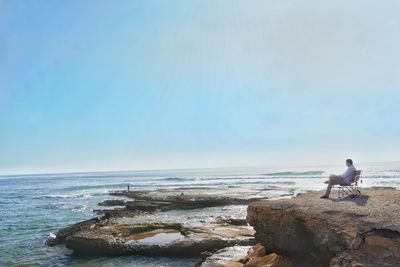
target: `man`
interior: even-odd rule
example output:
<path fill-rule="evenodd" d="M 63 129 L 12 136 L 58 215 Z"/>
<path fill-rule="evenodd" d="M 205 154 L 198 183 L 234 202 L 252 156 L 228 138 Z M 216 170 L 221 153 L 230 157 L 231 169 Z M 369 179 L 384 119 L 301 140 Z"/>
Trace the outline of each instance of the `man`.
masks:
<path fill-rule="evenodd" d="M 327 189 L 325 193 L 321 198 L 325 198 L 325 199 L 329 198 L 330 193 L 333 185 L 346 184 L 351 184 L 353 181 L 355 175 L 356 169 L 353 164 L 353 162 L 351 159 L 347 159 L 346 162 L 347 170 L 341 175 L 330 175 L 329 180 L 328 182 L 327 180 L 328 185 Z"/>

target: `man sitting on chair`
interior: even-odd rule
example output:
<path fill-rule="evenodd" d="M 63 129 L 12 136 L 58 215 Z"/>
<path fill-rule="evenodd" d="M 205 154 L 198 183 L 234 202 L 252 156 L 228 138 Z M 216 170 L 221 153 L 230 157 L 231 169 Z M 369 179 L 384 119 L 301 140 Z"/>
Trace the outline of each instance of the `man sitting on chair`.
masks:
<path fill-rule="evenodd" d="M 330 175 L 329 179 L 330 180 L 324 183 L 328 183 L 328 186 L 326 192 L 321 198 L 329 198 L 330 193 L 333 185 L 337 185 L 344 184 L 348 185 L 352 183 L 355 175 L 356 169 L 353 164 L 353 162 L 351 159 L 347 159 L 346 162 L 347 170 L 341 175 Z"/>

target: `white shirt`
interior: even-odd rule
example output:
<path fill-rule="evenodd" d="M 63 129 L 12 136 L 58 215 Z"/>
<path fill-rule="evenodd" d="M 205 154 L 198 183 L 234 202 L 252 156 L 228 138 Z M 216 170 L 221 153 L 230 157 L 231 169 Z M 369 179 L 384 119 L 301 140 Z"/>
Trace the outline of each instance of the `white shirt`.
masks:
<path fill-rule="evenodd" d="M 347 168 L 347 169 L 341 176 L 343 179 L 345 183 L 349 184 L 353 182 L 354 175 L 356 171 L 356 167 L 355 169 L 354 165 L 352 165 Z"/>

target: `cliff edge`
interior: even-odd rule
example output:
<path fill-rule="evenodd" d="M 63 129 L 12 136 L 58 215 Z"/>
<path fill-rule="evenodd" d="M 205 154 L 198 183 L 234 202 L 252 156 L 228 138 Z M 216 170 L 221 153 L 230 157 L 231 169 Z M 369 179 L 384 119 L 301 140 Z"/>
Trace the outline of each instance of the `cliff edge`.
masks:
<path fill-rule="evenodd" d="M 277 200 L 254 202 L 248 206 L 247 222 L 254 227 L 256 241 L 262 244 L 268 253 L 274 252 L 287 257 L 297 266 L 400 266 L 400 191 L 389 188 L 378 188 L 374 189 L 364 189 L 362 197 L 338 199 L 334 197 L 330 199 L 320 199 L 322 192 L 314 192 L 302 194 L 294 198 Z"/>

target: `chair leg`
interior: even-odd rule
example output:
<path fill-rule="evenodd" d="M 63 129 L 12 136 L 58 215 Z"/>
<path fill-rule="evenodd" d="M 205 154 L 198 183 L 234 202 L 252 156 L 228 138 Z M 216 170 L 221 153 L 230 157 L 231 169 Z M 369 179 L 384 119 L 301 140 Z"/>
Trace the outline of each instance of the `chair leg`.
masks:
<path fill-rule="evenodd" d="M 361 196 L 361 188 L 355 185 L 351 186 L 338 186 L 338 197 L 339 199 L 345 197 L 345 195 L 346 195 L 351 198 L 355 198 Z"/>
<path fill-rule="evenodd" d="M 361 196 L 361 188 L 358 186 L 356 186 L 356 188 L 357 196 Z"/>
<path fill-rule="evenodd" d="M 345 194 L 351 198 L 353 197 L 353 191 L 352 193 L 351 189 L 344 187 L 342 189 Z"/>
<path fill-rule="evenodd" d="M 352 191 L 354 198 L 356 198 L 360 196 L 361 196 L 360 188 L 356 185 L 353 187 L 352 186 Z"/>

